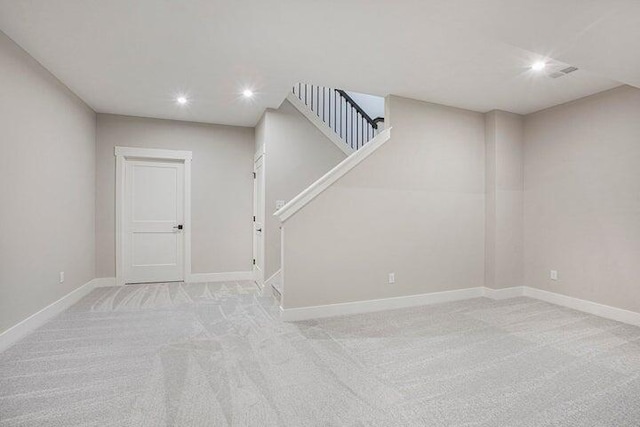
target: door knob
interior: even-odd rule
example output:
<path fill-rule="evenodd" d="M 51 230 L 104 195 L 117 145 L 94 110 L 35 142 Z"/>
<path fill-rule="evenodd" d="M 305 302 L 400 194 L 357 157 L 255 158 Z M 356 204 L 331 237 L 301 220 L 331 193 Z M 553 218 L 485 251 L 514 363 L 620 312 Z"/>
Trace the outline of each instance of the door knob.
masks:
<path fill-rule="evenodd" d="M 183 225 L 181 224 L 179 225 L 177 225 L 172 228 L 174 229 L 181 230 L 183 229 Z"/>

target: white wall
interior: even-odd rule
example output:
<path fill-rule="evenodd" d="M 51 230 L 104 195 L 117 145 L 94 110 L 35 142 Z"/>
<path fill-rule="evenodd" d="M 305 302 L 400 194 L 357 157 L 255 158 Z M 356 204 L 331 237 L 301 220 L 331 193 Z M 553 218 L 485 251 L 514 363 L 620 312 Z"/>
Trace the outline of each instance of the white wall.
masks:
<path fill-rule="evenodd" d="M 0 333 L 94 278 L 95 113 L 34 60 L 0 32 L 0 194 L 1 206 L 0 217 Z M 65 271 L 65 283 L 59 284 L 59 271 Z"/>
<path fill-rule="evenodd" d="M 524 182 L 523 171 L 524 137 L 523 133 L 524 121 L 522 116 L 502 111 L 492 111 L 485 115 L 486 166 L 485 171 L 486 199 L 485 203 L 486 241 L 485 286 L 492 288 L 504 288 L 523 285 L 523 227 L 524 209 L 523 198 Z"/>
<path fill-rule="evenodd" d="M 624 86 L 567 104 L 545 110 L 526 117 L 525 128 L 524 269 L 525 285 L 625 309 L 640 312 L 640 89 Z M 551 281 L 548 274 L 551 269 L 559 270 L 559 281 Z"/>
<path fill-rule="evenodd" d="M 391 96 L 386 99 L 392 131 L 391 140 L 284 223 L 284 284 L 283 307 L 289 308 L 393 297 L 480 286 L 484 285 L 484 114 Z M 396 272 L 396 284 L 387 283 L 389 272 Z"/>
<path fill-rule="evenodd" d="M 114 146 L 121 146 L 189 150 L 193 152 L 192 169 L 192 273 L 211 273 L 251 271 L 252 250 L 253 180 L 254 130 L 249 128 L 99 114 L 97 122 L 96 197 L 96 268 L 98 277 L 115 277 L 115 165 Z"/>
<path fill-rule="evenodd" d="M 289 201 L 344 159 L 346 155 L 293 106 L 285 100 L 278 110 L 267 110 L 256 129 L 256 147 L 264 146 L 266 152 L 265 169 L 266 190 L 265 253 L 266 263 L 265 278 L 268 278 L 280 269 L 281 242 L 280 235 L 280 221 L 272 215 L 276 210 L 276 200 Z"/>

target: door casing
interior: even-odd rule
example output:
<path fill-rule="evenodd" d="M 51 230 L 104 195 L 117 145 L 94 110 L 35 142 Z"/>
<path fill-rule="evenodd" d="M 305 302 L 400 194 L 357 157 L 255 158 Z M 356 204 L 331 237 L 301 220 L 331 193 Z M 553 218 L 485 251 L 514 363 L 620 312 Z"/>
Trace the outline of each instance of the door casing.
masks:
<path fill-rule="evenodd" d="M 253 200 L 254 210 L 254 216 L 257 219 L 262 218 L 262 226 L 261 239 L 258 239 L 255 228 L 257 224 L 255 220 L 252 225 L 253 239 L 253 259 L 258 262 L 260 252 L 262 255 L 261 259 L 262 263 L 260 270 L 254 263 L 252 268 L 254 275 L 254 279 L 260 287 L 264 287 L 265 261 L 265 239 L 266 233 L 265 200 L 266 178 L 265 180 L 266 157 L 264 152 L 259 152 L 255 154 L 254 163 L 254 195 Z M 256 176 L 258 165 L 262 168 L 262 182 L 260 183 Z"/>

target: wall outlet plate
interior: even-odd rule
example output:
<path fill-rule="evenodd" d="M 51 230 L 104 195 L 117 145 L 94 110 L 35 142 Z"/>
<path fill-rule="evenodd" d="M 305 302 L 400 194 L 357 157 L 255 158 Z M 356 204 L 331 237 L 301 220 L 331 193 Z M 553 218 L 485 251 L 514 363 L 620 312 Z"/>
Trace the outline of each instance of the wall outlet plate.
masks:
<path fill-rule="evenodd" d="M 283 200 L 277 200 L 276 203 L 276 210 L 278 210 L 285 206 L 285 201 Z"/>
<path fill-rule="evenodd" d="M 64 272 L 60 272 L 59 275 L 59 283 L 63 283 L 65 279 L 64 274 Z"/>
<path fill-rule="evenodd" d="M 388 283 L 391 284 L 395 283 L 395 273 L 391 272 L 393 273 L 389 273 L 388 278 Z"/>
<path fill-rule="evenodd" d="M 550 279 L 556 281 L 558 280 L 558 271 L 556 270 L 551 270 L 550 273 Z"/>

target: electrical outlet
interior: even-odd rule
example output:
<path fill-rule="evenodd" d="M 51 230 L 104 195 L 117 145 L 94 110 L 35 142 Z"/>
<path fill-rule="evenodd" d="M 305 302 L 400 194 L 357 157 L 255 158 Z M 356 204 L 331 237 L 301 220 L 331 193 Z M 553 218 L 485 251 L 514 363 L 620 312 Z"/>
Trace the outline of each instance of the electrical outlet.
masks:
<path fill-rule="evenodd" d="M 276 203 L 276 210 L 278 210 L 285 206 L 285 200 L 277 200 Z"/>
<path fill-rule="evenodd" d="M 558 271 L 556 270 L 551 270 L 550 273 L 550 279 L 556 281 L 558 280 Z"/>
<path fill-rule="evenodd" d="M 395 282 L 395 273 L 391 272 L 393 273 L 389 273 L 388 278 L 388 283 L 390 284 L 394 284 Z"/>
<path fill-rule="evenodd" d="M 64 272 L 60 272 L 59 275 L 59 283 L 63 283 L 65 279 L 64 274 Z"/>

